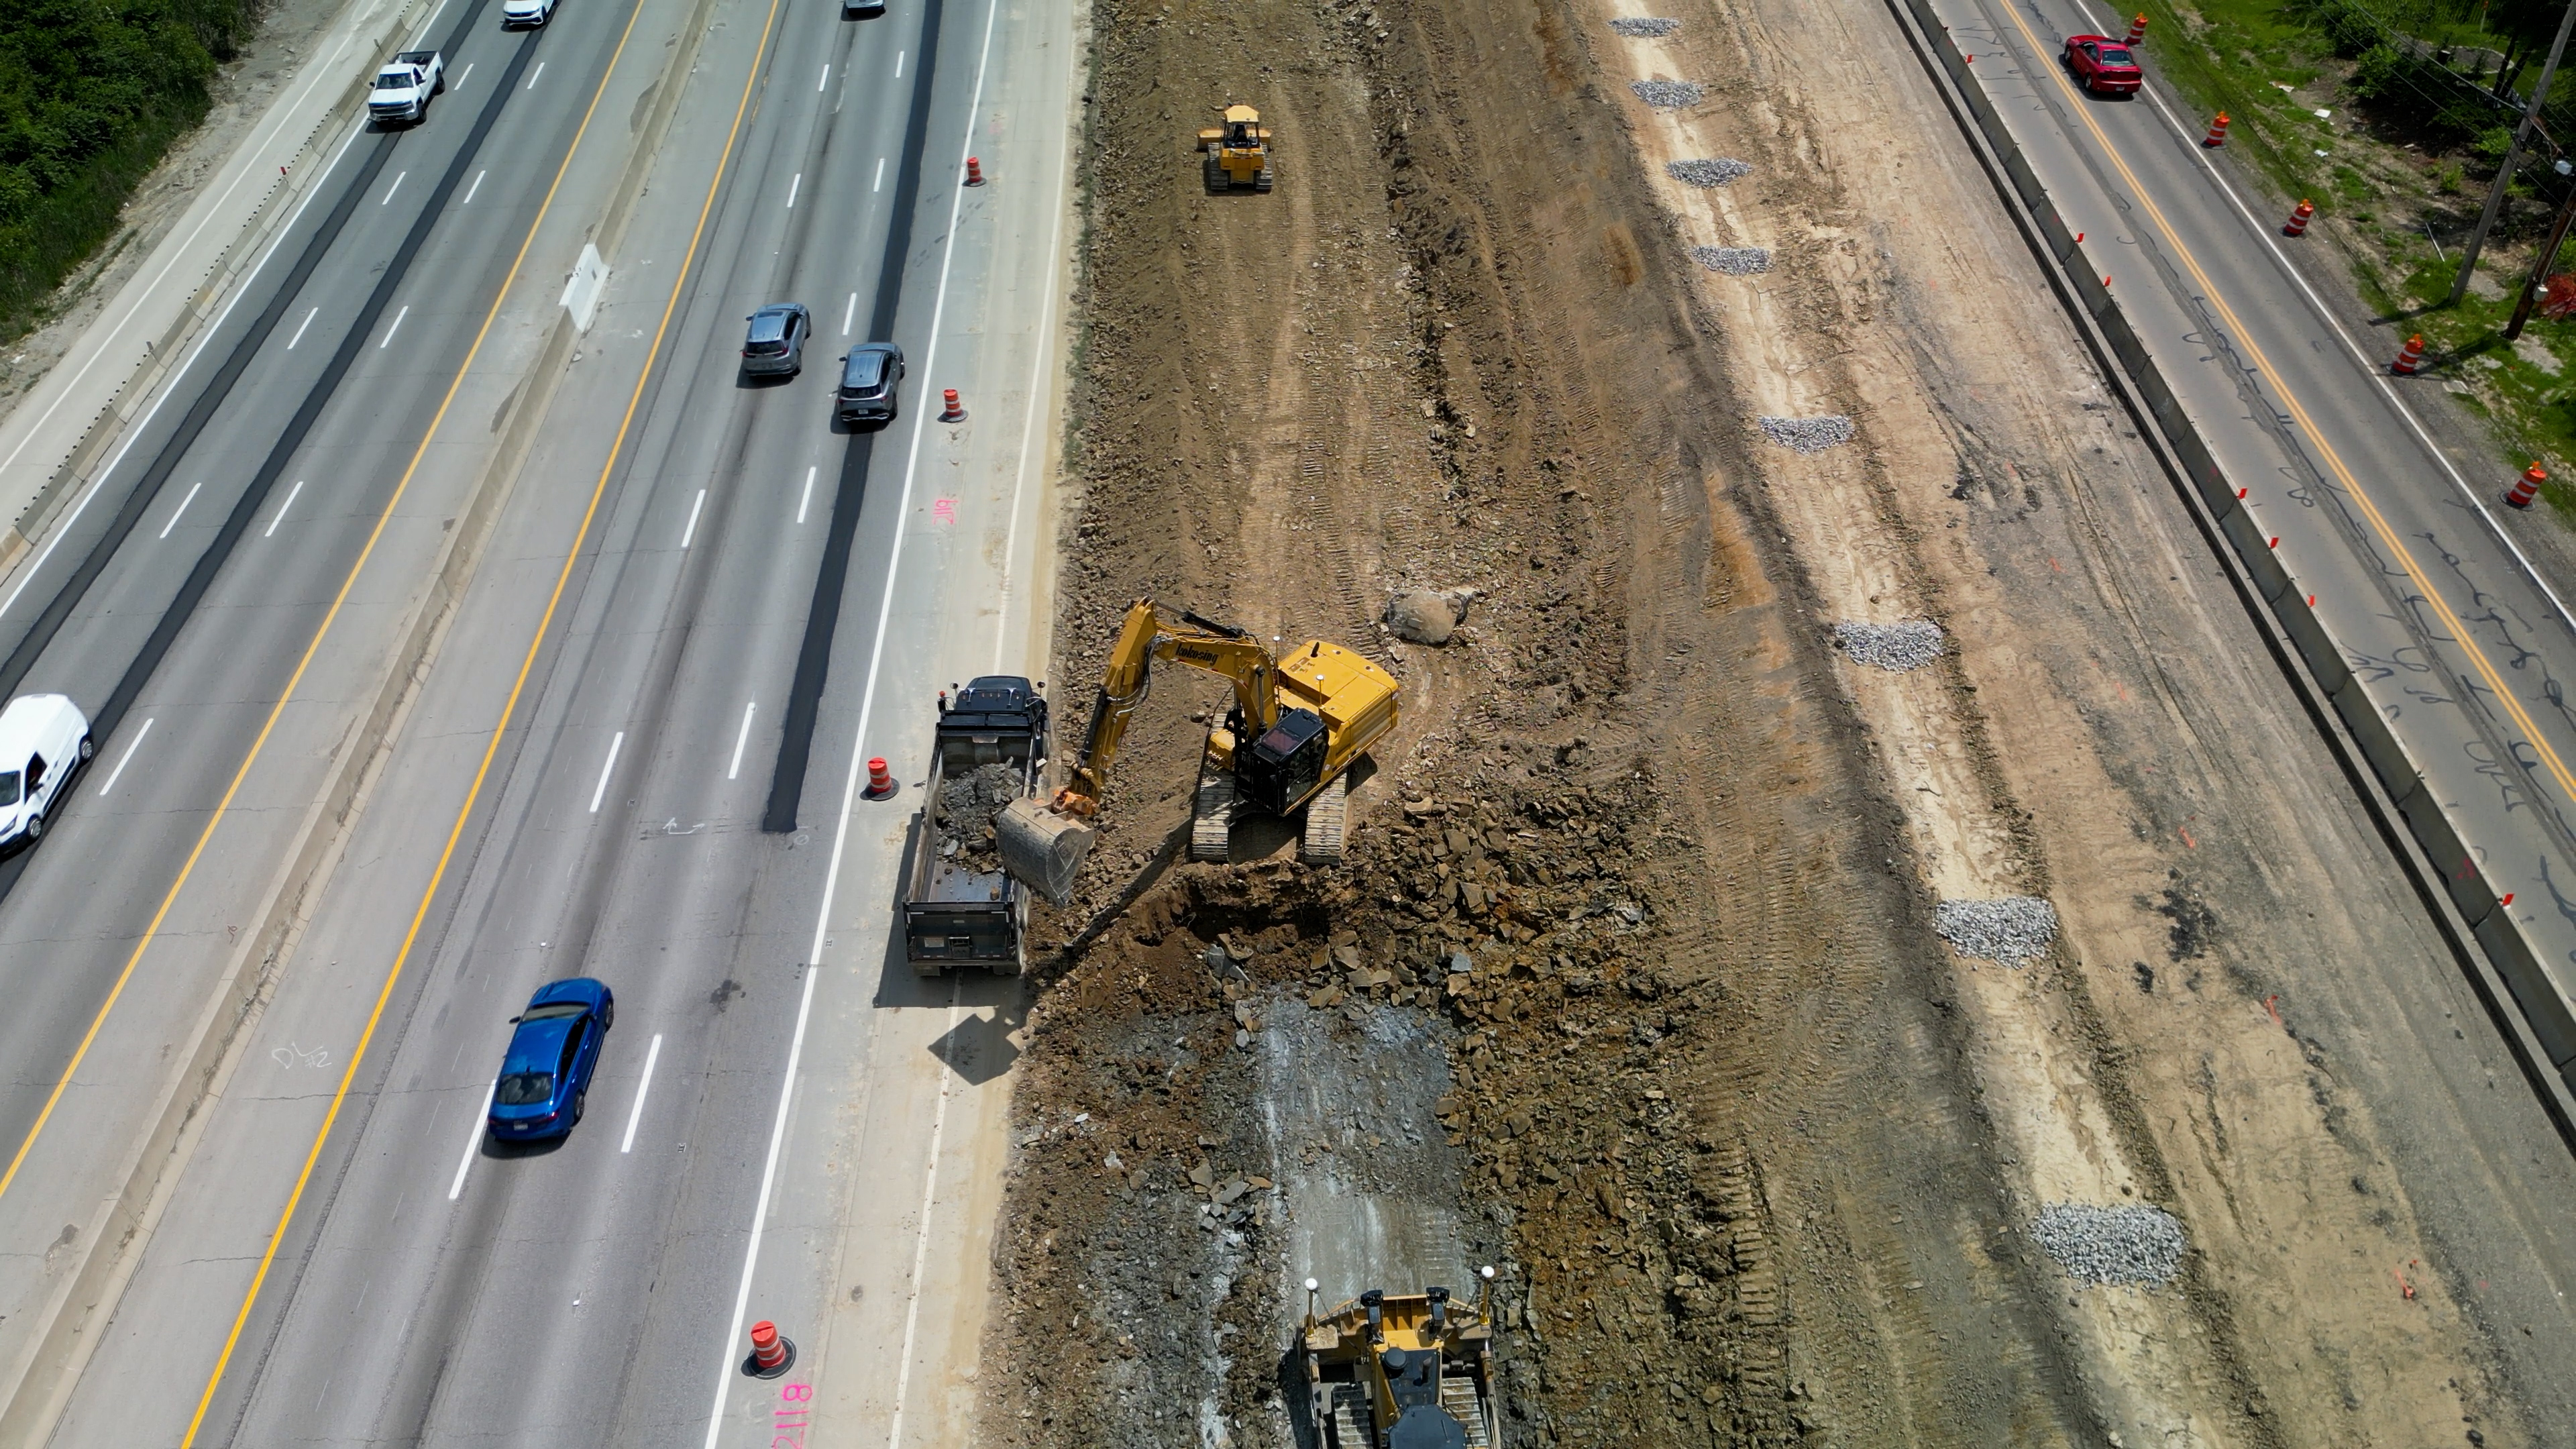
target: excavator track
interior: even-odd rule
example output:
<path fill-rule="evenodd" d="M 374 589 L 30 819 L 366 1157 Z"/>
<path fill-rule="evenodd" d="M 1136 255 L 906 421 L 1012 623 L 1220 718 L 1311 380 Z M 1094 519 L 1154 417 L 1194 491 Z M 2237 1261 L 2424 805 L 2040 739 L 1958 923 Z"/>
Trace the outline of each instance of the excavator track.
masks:
<path fill-rule="evenodd" d="M 1231 829 L 1236 810 L 1236 783 L 1231 772 L 1203 764 L 1193 803 L 1192 834 L 1189 858 L 1195 862 L 1223 863 L 1229 859 Z"/>
<path fill-rule="evenodd" d="M 1373 1414 L 1364 1385 L 1342 1382 L 1333 1387 L 1331 1421 L 1332 1449 L 1378 1449 Z"/>
<path fill-rule="evenodd" d="M 1343 855 L 1347 810 L 1346 777 L 1337 777 L 1313 797 L 1306 808 L 1300 843 L 1300 858 L 1306 865 L 1338 865 Z"/>

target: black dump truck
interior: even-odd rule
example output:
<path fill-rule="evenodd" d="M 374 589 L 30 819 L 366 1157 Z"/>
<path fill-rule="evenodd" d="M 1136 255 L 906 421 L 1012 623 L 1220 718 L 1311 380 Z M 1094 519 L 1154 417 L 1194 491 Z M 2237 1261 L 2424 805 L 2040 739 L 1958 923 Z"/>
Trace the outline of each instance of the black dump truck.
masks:
<path fill-rule="evenodd" d="M 1041 789 L 1048 738 L 1048 706 L 1039 686 L 1020 676 L 984 676 L 939 696 L 939 718 L 920 822 L 901 897 L 907 958 L 920 976 L 937 976 L 959 963 L 978 966 L 998 974 L 1017 975 L 1024 967 L 1029 891 L 1004 869 L 995 848 L 994 818 L 1004 806 Z"/>

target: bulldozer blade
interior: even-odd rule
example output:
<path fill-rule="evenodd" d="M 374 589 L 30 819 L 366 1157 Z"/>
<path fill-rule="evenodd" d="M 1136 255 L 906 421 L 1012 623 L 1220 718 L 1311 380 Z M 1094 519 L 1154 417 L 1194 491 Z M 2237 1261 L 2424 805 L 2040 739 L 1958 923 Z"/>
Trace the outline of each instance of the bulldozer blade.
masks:
<path fill-rule="evenodd" d="M 1032 797 L 1011 802 L 996 818 L 999 855 L 1009 873 L 1060 906 L 1068 900 L 1081 864 L 1095 840 L 1097 832 L 1079 819 L 1051 810 Z"/>

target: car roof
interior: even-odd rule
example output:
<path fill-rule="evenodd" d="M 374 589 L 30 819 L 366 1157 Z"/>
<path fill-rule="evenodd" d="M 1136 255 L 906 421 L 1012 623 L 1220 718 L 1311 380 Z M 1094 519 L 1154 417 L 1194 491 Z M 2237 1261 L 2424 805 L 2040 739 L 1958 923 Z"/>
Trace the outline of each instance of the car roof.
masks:
<path fill-rule="evenodd" d="M 20 695 L 0 711 L 0 768 L 12 768 L 22 763 L 24 755 L 47 742 L 47 736 L 60 727 L 64 711 L 78 712 L 69 697 L 59 694 Z"/>
<path fill-rule="evenodd" d="M 595 1006 L 606 993 L 605 984 L 594 978 L 575 977 L 560 979 L 544 984 L 533 993 L 528 1002 L 530 1007 L 565 1001 L 577 1001 Z"/>

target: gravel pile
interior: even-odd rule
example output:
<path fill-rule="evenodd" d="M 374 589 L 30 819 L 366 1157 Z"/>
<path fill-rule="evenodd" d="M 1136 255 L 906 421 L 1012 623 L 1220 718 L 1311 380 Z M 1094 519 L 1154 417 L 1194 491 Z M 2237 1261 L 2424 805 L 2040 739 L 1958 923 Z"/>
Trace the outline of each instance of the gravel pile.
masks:
<path fill-rule="evenodd" d="M 2161 1208 L 2136 1204 L 2105 1206 L 2057 1202 L 2044 1207 L 2030 1233 L 2071 1277 L 2092 1284 L 2143 1284 L 2160 1287 L 2176 1273 L 2186 1244 L 2180 1222 Z"/>
<path fill-rule="evenodd" d="M 1703 246 L 1693 248 L 1691 253 L 1694 259 L 1709 269 L 1729 276 L 1743 276 L 1764 273 L 1770 269 L 1771 253 L 1764 248 Z"/>
<path fill-rule="evenodd" d="M 1935 661 L 1943 650 L 1943 632 L 1935 622 L 1917 619 L 1885 624 L 1850 621 L 1839 622 L 1834 629 L 1834 640 L 1854 661 L 1893 672 L 1912 671 Z"/>
<path fill-rule="evenodd" d="M 1748 163 L 1728 158 L 1699 158 L 1668 162 L 1666 169 L 1671 178 L 1696 187 L 1709 188 L 1722 186 L 1750 173 L 1752 169 Z"/>
<path fill-rule="evenodd" d="M 980 862 L 994 851 L 995 821 L 997 814 L 1022 792 L 1022 775 L 1016 766 L 1000 763 L 987 765 L 943 782 L 938 793 L 938 812 L 949 837 L 968 855 Z"/>
<path fill-rule="evenodd" d="M 1848 416 L 1830 415 L 1811 418 L 1759 417 L 1758 422 L 1762 431 L 1773 440 L 1802 454 L 1813 454 L 1848 442 L 1854 437 L 1854 427 Z"/>
<path fill-rule="evenodd" d="M 1698 105 L 1704 97 L 1703 88 L 1696 83 L 1672 81 L 1636 81 L 1631 83 L 1631 89 L 1639 98 L 1651 106 L 1662 108 L 1677 108 Z"/>
<path fill-rule="evenodd" d="M 1610 28 L 1619 35 L 1635 38 L 1654 38 L 1670 35 L 1679 29 L 1680 21 L 1674 18 L 1616 18 L 1609 22 Z"/>
<path fill-rule="evenodd" d="M 2015 965 L 2045 953 L 2058 928 L 2057 914 L 2049 901 L 2035 897 L 2007 897 L 1988 900 L 1942 900 L 1937 903 L 1936 929 L 1961 955 Z"/>

